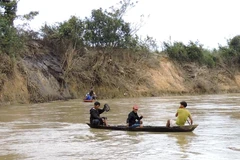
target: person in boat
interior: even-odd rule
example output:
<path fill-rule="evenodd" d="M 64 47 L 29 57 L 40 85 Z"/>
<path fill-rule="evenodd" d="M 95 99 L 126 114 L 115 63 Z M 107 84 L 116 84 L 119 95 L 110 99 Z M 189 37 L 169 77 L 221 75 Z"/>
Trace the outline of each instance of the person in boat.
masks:
<path fill-rule="evenodd" d="M 133 108 L 133 109 L 128 115 L 127 122 L 126 122 L 128 127 L 136 128 L 138 127 L 142 128 L 143 127 L 142 124 L 142 120 L 140 120 L 144 117 L 142 115 L 139 117 L 137 113 L 139 108 L 138 105 L 134 105 Z"/>
<path fill-rule="evenodd" d="M 94 91 L 93 92 L 93 87 L 91 87 L 90 90 L 86 95 L 85 100 L 96 100 L 97 97 Z"/>
<path fill-rule="evenodd" d="M 96 100 L 97 97 L 94 91 L 92 89 L 89 93 L 89 96 L 94 100 Z"/>
<path fill-rule="evenodd" d="M 90 93 L 87 93 L 85 99 L 86 100 L 92 100 L 92 96 L 90 96 Z"/>
<path fill-rule="evenodd" d="M 94 104 L 94 108 L 93 106 L 90 110 L 90 124 L 98 126 L 99 125 L 103 125 L 107 126 L 107 118 L 105 117 L 100 117 L 100 113 L 101 114 L 106 110 L 98 108 L 100 107 L 100 104 L 97 100 Z"/>
<path fill-rule="evenodd" d="M 180 106 L 175 115 L 177 117 L 176 121 L 172 119 L 167 120 L 167 122 L 166 126 L 168 127 L 181 126 L 185 125 L 186 121 L 188 121 L 189 125 L 191 124 L 191 125 L 193 124 L 193 120 L 190 112 L 186 109 L 187 105 L 188 104 L 184 101 L 182 101 L 181 103 L 180 101 Z M 190 119 L 190 123 L 189 123 L 188 118 Z"/>

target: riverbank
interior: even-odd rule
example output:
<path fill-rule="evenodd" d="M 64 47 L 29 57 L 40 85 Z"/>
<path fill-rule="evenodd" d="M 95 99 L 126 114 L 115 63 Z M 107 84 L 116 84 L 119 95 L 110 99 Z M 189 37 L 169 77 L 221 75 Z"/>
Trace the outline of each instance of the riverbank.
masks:
<path fill-rule="evenodd" d="M 2 72 L 0 77 L 1 81 L 1 86 L 0 101 L 2 104 L 11 103 L 33 103 L 80 98 L 83 98 L 92 85 L 99 99 L 129 97 L 145 97 L 171 95 L 209 94 L 226 93 L 230 93 L 239 92 L 240 87 L 240 75 L 238 71 L 232 74 L 226 69 L 220 66 L 211 69 L 204 66 L 200 66 L 193 63 L 191 64 L 180 65 L 170 59 L 166 56 L 159 54 L 148 54 L 134 55 L 127 51 L 118 51 L 110 53 L 104 53 L 94 50 L 90 50 L 84 51 L 81 56 L 74 53 L 65 57 L 65 61 L 55 53 L 45 49 L 39 44 L 35 44 L 35 49 L 29 49 L 27 54 L 13 61 L 6 56 L 1 55 L 1 64 L 0 68 Z"/>

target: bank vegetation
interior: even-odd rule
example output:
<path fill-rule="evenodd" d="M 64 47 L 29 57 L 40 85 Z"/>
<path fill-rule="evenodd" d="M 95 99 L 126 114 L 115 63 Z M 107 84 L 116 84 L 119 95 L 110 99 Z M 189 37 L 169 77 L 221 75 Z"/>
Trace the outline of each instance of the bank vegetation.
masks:
<path fill-rule="evenodd" d="M 110 98 L 148 96 L 156 96 L 172 94 L 203 94 L 227 92 L 238 92 L 240 81 L 239 77 L 240 51 L 240 36 L 238 35 L 228 40 L 228 45 L 211 50 L 207 49 L 199 42 L 190 41 L 187 45 L 181 42 L 164 42 L 161 51 L 153 37 L 140 38 L 136 33 L 141 24 L 133 25 L 123 20 L 128 9 L 137 5 L 130 0 L 123 0 L 108 10 L 104 10 L 100 8 L 92 10 L 91 16 L 83 19 L 72 15 L 67 21 L 57 23 L 53 25 L 44 24 L 39 31 L 34 31 L 26 27 L 29 21 L 39 14 L 33 11 L 26 15 L 16 15 L 17 9 L 17 0 L 0 0 L 0 103 L 32 103 L 75 98 L 83 98 L 88 90 L 93 86 L 99 98 Z M 27 22 L 21 26 L 15 26 L 14 21 L 19 18 Z"/>

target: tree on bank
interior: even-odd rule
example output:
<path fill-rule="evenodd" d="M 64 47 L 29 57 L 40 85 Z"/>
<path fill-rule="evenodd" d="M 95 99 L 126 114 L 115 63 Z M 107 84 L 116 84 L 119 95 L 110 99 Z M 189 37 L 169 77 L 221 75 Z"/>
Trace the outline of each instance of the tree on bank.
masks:
<path fill-rule="evenodd" d="M 28 14 L 21 16 L 20 16 L 16 14 L 17 10 L 17 3 L 20 1 L 12 0 L 0 0 L 0 53 L 5 53 L 11 56 L 15 56 L 17 54 L 16 52 L 20 50 L 24 43 L 22 38 L 20 37 L 24 35 L 20 35 L 18 30 L 14 25 L 14 20 L 16 20 L 18 18 L 29 20 L 31 19 L 39 13 L 37 12 L 31 12 Z"/>
<path fill-rule="evenodd" d="M 91 16 L 84 19 L 81 19 L 75 16 L 70 17 L 70 19 L 64 22 L 61 22 L 56 25 L 50 26 L 47 25 L 43 26 L 41 30 L 43 39 L 45 44 L 51 46 L 57 53 L 64 54 L 70 48 L 74 49 L 80 55 L 85 47 L 95 48 L 118 48 L 134 50 L 139 50 L 148 52 L 153 48 L 157 51 L 157 46 L 154 39 L 151 37 L 147 37 L 143 42 L 136 34 L 136 28 L 132 28 L 130 23 L 125 22 L 123 18 L 129 9 L 133 8 L 137 3 L 130 0 L 123 0 L 116 6 L 111 7 L 110 10 L 96 9 L 92 10 Z M 211 67 L 215 65 L 217 59 L 215 58 L 216 53 L 230 65 L 233 60 L 235 65 L 240 61 L 238 56 L 240 51 L 239 36 L 236 36 L 230 41 L 228 46 L 224 47 L 221 47 L 213 53 L 197 43 L 191 42 L 187 45 L 183 44 L 182 42 L 166 43 L 164 41 L 164 52 L 171 58 L 176 60 L 190 62 L 194 61 L 200 64 L 205 64 Z M 33 19 L 39 12 L 30 12 L 29 14 L 21 16 L 16 15 L 18 1 L 14 0 L 0 0 L 0 52 L 10 55 L 15 55 L 17 50 L 19 50 L 23 44 L 22 32 L 13 25 L 14 21 L 18 18 L 29 20 Z"/>

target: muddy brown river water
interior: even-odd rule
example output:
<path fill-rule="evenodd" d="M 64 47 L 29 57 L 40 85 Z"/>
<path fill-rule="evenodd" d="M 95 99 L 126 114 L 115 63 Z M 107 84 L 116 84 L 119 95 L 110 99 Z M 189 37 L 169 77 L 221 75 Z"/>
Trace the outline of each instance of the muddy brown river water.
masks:
<path fill-rule="evenodd" d="M 80 160 L 115 159 L 128 159 L 157 160 L 161 159 L 170 160 L 186 159 L 193 160 L 233 160 L 240 159 L 240 94 L 224 94 L 220 95 L 184 96 L 153 97 L 149 98 L 133 98 L 119 99 L 99 100 L 100 104 L 108 103 L 111 109 L 110 111 L 101 115 L 108 117 L 108 124 L 125 124 L 128 113 L 132 110 L 133 103 L 140 106 L 138 113 L 143 115 L 144 125 L 165 125 L 167 119 L 173 118 L 181 100 L 188 101 L 188 108 L 193 117 L 194 123 L 199 125 L 193 132 L 187 133 L 158 133 L 138 132 L 116 131 L 91 129 L 86 124 L 89 120 L 89 110 L 93 105 L 93 103 L 85 103 L 80 99 L 47 103 L 24 105 L 0 106 L 0 160 Z"/>

